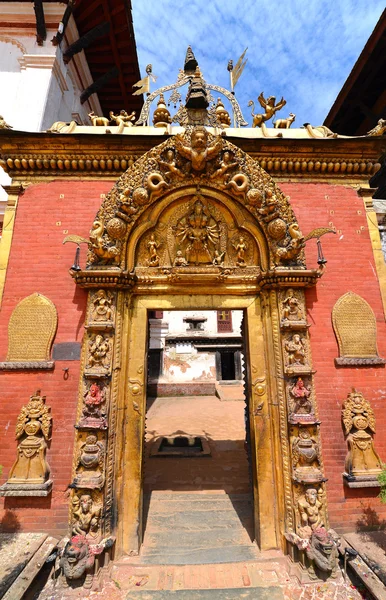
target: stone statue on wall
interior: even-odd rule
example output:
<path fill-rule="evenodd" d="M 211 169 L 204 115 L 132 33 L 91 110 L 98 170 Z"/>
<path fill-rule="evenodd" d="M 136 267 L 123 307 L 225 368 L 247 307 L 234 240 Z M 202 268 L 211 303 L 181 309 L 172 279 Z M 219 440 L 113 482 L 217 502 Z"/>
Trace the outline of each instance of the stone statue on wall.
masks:
<path fill-rule="evenodd" d="M 90 494 L 84 494 L 80 495 L 74 494 L 72 501 L 72 535 L 83 535 L 88 536 L 91 538 L 95 538 L 98 536 L 102 507 L 100 504 L 96 504 Z"/>
<path fill-rule="evenodd" d="M 295 324 L 299 322 L 303 322 L 304 318 L 302 305 L 298 298 L 294 294 L 293 290 L 289 289 L 287 294 L 282 304 L 281 321 L 283 325 L 291 323 Z"/>
<path fill-rule="evenodd" d="M 111 322 L 113 318 L 114 312 L 113 299 L 113 295 L 107 290 L 102 289 L 97 291 L 94 295 L 92 300 L 91 319 L 94 322 Z"/>
<path fill-rule="evenodd" d="M 297 503 L 300 521 L 299 533 L 301 537 L 309 537 L 312 531 L 324 526 L 324 505 L 319 496 L 321 495 L 316 488 L 310 488 L 306 489 L 305 493 L 299 498 Z"/>
<path fill-rule="evenodd" d="M 28 404 L 23 407 L 18 418 L 16 428 L 16 439 L 19 440 L 18 447 L 18 455 L 16 460 L 10 471 L 7 484 L 37 485 L 41 485 L 46 483 L 49 477 L 50 469 L 46 459 L 47 442 L 49 439 L 52 418 L 50 414 L 50 407 L 45 405 L 45 396 L 41 396 L 38 390 L 36 394 L 31 396 Z"/>
<path fill-rule="evenodd" d="M 374 447 L 373 435 L 375 432 L 375 417 L 369 403 L 360 392 L 353 390 L 347 397 L 343 405 L 342 416 L 344 427 L 349 449 L 346 459 L 345 464 L 346 475 L 350 478 L 376 478 L 377 474 L 381 471 L 381 460 Z"/>
<path fill-rule="evenodd" d="M 110 357 L 111 351 L 110 344 L 110 340 L 108 336 L 104 336 L 100 334 L 96 334 L 90 338 L 88 345 L 88 351 L 89 351 L 87 368 L 97 371 L 104 371 L 108 370 L 110 363 Z"/>
<path fill-rule="evenodd" d="M 305 383 L 301 377 L 298 377 L 295 384 L 290 384 L 288 388 L 289 402 L 289 420 L 291 423 L 304 422 L 313 422 L 315 418 L 313 414 L 313 407 L 311 397 L 311 387 Z"/>
<path fill-rule="evenodd" d="M 78 424 L 79 428 L 83 428 L 107 429 L 107 423 L 106 414 L 102 408 L 106 401 L 106 388 L 94 382 L 88 388 L 84 393 L 84 404 L 82 412 L 82 417 Z"/>

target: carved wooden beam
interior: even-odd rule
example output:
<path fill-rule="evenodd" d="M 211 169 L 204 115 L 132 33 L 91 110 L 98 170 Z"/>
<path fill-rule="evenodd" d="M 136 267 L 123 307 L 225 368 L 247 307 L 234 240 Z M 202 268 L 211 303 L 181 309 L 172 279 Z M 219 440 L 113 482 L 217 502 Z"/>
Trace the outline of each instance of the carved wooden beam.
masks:
<path fill-rule="evenodd" d="M 73 56 L 78 53 L 82 50 L 90 46 L 96 39 L 105 35 L 109 32 L 110 28 L 110 22 L 106 21 L 90 30 L 75 42 L 69 46 L 63 55 L 63 59 L 66 64 L 69 63 Z"/>
<path fill-rule="evenodd" d="M 110 70 L 104 75 L 91 84 L 88 88 L 83 91 L 80 97 L 81 104 L 84 104 L 90 96 L 94 93 L 98 91 L 110 80 L 114 78 L 119 76 L 119 70 L 116 66 Z"/>
<path fill-rule="evenodd" d="M 47 36 L 45 20 L 44 14 L 43 1 L 41 0 L 34 0 L 34 8 L 36 20 L 36 33 L 37 41 L 38 45 L 42 46 L 44 41 L 45 41 Z"/>
<path fill-rule="evenodd" d="M 64 36 L 67 25 L 75 4 L 75 0 L 69 0 L 68 4 L 66 8 L 62 19 L 58 26 L 58 30 L 56 34 L 52 40 L 52 44 L 55 46 L 60 45 L 61 42 Z"/>

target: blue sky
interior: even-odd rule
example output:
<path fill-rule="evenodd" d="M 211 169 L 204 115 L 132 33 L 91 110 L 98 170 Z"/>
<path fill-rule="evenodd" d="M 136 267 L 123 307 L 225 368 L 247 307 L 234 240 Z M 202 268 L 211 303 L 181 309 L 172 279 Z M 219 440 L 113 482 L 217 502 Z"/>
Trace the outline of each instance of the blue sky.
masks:
<path fill-rule="evenodd" d="M 283 96 L 288 102 L 279 115 L 286 118 L 291 111 L 296 114 L 295 128 L 307 121 L 316 126 L 322 123 L 384 9 L 384 0 L 284 0 L 277 2 L 264 0 L 154 0 L 132 0 L 134 25 L 141 75 L 145 76 L 145 66 L 152 63 L 154 74 L 158 76 L 156 84 L 152 84 L 152 89 L 175 82 L 179 68 L 183 67 L 187 45 L 191 45 L 207 82 L 229 88 L 228 60 L 233 59 L 234 65 L 246 46 L 248 62 L 236 87 L 236 95 L 246 120 L 251 123 L 249 100 L 257 101 L 257 97 L 262 90 L 266 96 L 274 95 L 279 99 Z"/>

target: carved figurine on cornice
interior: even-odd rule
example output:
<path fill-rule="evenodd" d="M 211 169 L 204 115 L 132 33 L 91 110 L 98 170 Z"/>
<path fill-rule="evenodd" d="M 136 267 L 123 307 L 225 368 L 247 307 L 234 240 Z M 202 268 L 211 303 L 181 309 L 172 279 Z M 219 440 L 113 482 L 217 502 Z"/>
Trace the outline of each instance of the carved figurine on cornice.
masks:
<path fill-rule="evenodd" d="M 266 99 L 264 97 L 263 92 L 258 96 L 258 100 L 265 112 L 261 114 L 254 114 L 255 104 L 252 100 L 248 102 L 248 106 L 252 106 L 252 110 L 251 114 L 253 118 L 252 128 L 259 127 L 274 116 L 276 112 L 283 108 L 285 106 L 286 102 L 283 97 L 276 105 L 276 96 L 271 96 Z"/>
<path fill-rule="evenodd" d="M 113 295 L 107 290 L 101 289 L 96 292 L 93 297 L 92 300 L 91 321 L 96 322 L 110 322 L 113 320 L 114 312 L 113 299 Z"/>
<path fill-rule="evenodd" d="M 101 503 L 95 502 L 91 494 L 79 494 L 73 491 L 72 502 L 72 535 L 79 535 L 86 536 L 90 541 L 95 540 L 99 537 L 100 529 L 100 523 L 102 508 Z"/>
<path fill-rule="evenodd" d="M 190 145 L 186 145 L 184 137 L 179 134 L 175 137 L 176 148 L 179 153 L 190 161 L 193 171 L 200 172 L 205 171 L 207 166 L 207 162 L 211 160 L 220 153 L 223 145 L 223 141 L 221 137 L 216 137 L 214 143 L 209 146 L 208 143 L 208 133 L 205 127 L 199 126 L 192 130 Z"/>
<path fill-rule="evenodd" d="M 84 393 L 84 406 L 82 412 L 82 417 L 76 427 L 80 428 L 103 429 L 107 429 L 107 422 L 106 413 L 102 408 L 106 401 L 107 388 L 94 382 L 90 386 Z"/>
<path fill-rule="evenodd" d="M 338 134 L 333 132 L 327 127 L 323 125 L 315 127 L 308 123 L 306 123 L 302 126 L 304 126 L 311 138 L 337 138 Z"/>
<path fill-rule="evenodd" d="M 275 252 L 276 265 L 280 265 L 281 262 L 285 262 L 290 261 L 296 258 L 299 254 L 299 253 L 305 245 L 304 237 L 300 230 L 298 223 L 292 223 L 288 228 L 288 232 L 290 237 L 290 241 L 285 246 L 277 245 Z"/>
<path fill-rule="evenodd" d="M 376 430 L 374 414 L 368 401 L 364 398 L 362 394 L 354 389 L 347 397 L 343 405 L 342 413 L 342 417 L 349 450 L 345 462 L 345 470 L 344 477 L 349 481 L 361 482 L 359 481 L 373 480 L 376 485 L 377 482 L 377 475 L 382 471 L 382 462 L 374 447 L 374 443 L 373 436 Z"/>
<path fill-rule="evenodd" d="M 315 483 L 319 482 L 324 478 L 320 468 L 320 447 L 316 439 L 312 436 L 308 429 L 300 426 L 298 434 L 292 441 L 292 458 L 293 476 L 295 481 L 302 482 Z"/>
<path fill-rule="evenodd" d="M 278 119 L 272 124 L 274 124 L 274 128 L 278 129 L 289 129 L 296 118 L 296 115 L 290 111 L 288 119 Z"/>
<path fill-rule="evenodd" d="M 126 234 L 126 226 L 124 222 L 116 217 L 107 222 L 106 230 L 103 222 L 98 220 L 95 221 L 90 232 L 90 243 L 92 252 L 96 255 L 97 259 L 94 259 L 94 262 L 99 262 L 103 264 L 107 264 L 111 263 L 118 265 L 120 261 L 120 257 L 122 249 L 122 240 Z"/>
<path fill-rule="evenodd" d="M 104 469 L 105 445 L 103 441 L 98 440 L 97 435 L 91 434 L 87 436 L 85 441 L 80 445 L 77 457 L 76 464 L 77 472 L 72 486 L 78 489 L 102 489 L 104 482 Z"/>
<path fill-rule="evenodd" d="M 19 440 L 17 451 L 17 458 L 9 473 L 8 480 L 0 490 L 7 495 L 23 495 L 23 489 L 28 490 L 27 495 L 34 495 L 33 490 L 38 495 L 47 495 L 51 489 L 53 483 L 49 481 L 50 469 L 46 459 L 47 441 L 49 440 L 52 418 L 50 414 L 50 407 L 45 405 L 45 396 L 40 396 L 40 390 L 31 396 L 27 405 L 23 406 L 17 420 L 16 429 L 16 439 Z"/>
<path fill-rule="evenodd" d="M 121 110 L 119 114 L 115 115 L 113 111 L 110 111 L 109 115 L 111 121 L 115 121 L 117 126 L 129 127 L 133 127 L 133 122 L 135 121 L 136 115 L 135 111 L 134 111 L 129 115 L 126 110 Z"/>
<path fill-rule="evenodd" d="M 177 165 L 177 162 L 175 157 L 175 153 L 173 149 L 168 149 L 166 152 L 165 160 L 159 160 L 158 163 L 161 168 L 165 169 L 165 177 L 169 182 L 174 176 L 180 178 L 178 179 L 183 179 L 185 175 Z"/>
<path fill-rule="evenodd" d="M 377 125 L 366 134 L 368 136 L 381 136 L 385 134 L 386 130 L 386 119 L 379 119 Z"/>
<path fill-rule="evenodd" d="M 13 129 L 13 127 L 8 124 L 3 117 L 3 116 L 0 115 L 0 129 Z"/>
<path fill-rule="evenodd" d="M 95 115 L 94 111 L 90 111 L 92 112 L 88 113 L 88 117 L 90 118 L 93 127 L 100 126 L 106 127 L 108 126 L 110 121 L 109 119 L 102 116 Z"/>

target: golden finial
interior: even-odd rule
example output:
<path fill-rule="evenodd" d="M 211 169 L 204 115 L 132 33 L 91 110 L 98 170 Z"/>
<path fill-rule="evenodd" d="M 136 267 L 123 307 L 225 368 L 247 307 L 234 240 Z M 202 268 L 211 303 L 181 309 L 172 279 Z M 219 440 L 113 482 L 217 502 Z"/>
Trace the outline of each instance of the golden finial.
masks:
<path fill-rule="evenodd" d="M 161 93 L 157 104 L 157 108 L 155 109 L 153 117 L 153 125 L 156 127 L 166 127 L 171 122 L 171 118 L 170 113 L 166 106 L 165 100 L 163 94 Z"/>
<path fill-rule="evenodd" d="M 216 106 L 216 115 L 218 120 L 222 125 L 225 128 L 229 128 L 231 124 L 231 119 L 229 114 L 227 110 L 226 110 L 222 101 L 219 97 Z"/>

